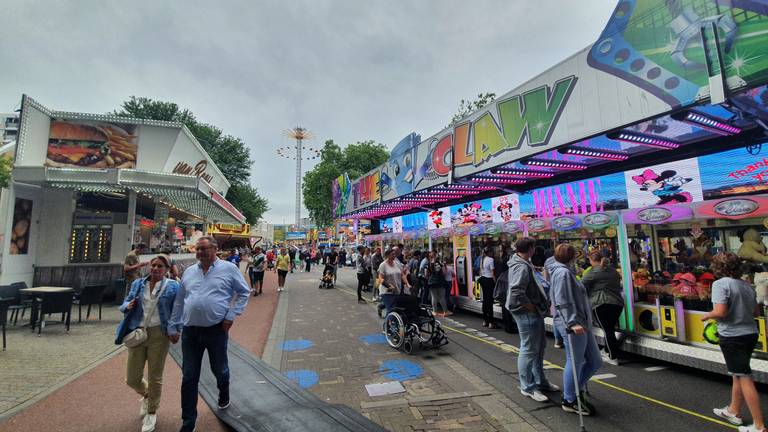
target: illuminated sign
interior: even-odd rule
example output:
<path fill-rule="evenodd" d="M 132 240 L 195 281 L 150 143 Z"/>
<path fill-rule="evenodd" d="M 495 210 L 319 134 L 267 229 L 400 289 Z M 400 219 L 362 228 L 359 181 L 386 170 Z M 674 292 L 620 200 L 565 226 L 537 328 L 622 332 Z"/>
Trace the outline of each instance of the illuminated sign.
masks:
<path fill-rule="evenodd" d="M 564 231 L 576 228 L 580 226 L 580 222 L 577 218 L 570 216 L 563 216 L 561 217 L 557 217 L 551 220 L 551 225 L 555 230 Z"/>
<path fill-rule="evenodd" d="M 749 199 L 730 199 L 722 201 L 714 206 L 713 209 L 716 214 L 723 216 L 730 217 L 746 215 L 752 213 L 760 207 L 756 201 Z"/>
<path fill-rule="evenodd" d="M 604 213 L 593 213 L 595 214 L 590 214 L 584 217 L 583 220 L 583 224 L 591 228 L 601 228 L 609 225 L 614 223 L 614 218 L 610 214 Z"/>
<path fill-rule="evenodd" d="M 208 234 L 229 235 L 248 236 L 250 233 L 250 226 L 247 224 L 232 224 L 219 223 L 208 225 Z"/>

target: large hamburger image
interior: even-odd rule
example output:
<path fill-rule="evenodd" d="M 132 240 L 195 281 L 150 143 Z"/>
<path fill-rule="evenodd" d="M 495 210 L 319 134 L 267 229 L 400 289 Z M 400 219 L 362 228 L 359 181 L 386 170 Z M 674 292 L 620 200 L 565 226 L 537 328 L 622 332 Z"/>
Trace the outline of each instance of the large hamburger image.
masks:
<path fill-rule="evenodd" d="M 128 133 L 119 127 L 112 125 L 101 125 L 97 126 L 59 121 L 52 121 L 50 129 L 46 163 L 47 166 L 60 167 L 73 166 L 95 168 L 135 168 L 137 148 L 135 142 L 136 136 Z"/>

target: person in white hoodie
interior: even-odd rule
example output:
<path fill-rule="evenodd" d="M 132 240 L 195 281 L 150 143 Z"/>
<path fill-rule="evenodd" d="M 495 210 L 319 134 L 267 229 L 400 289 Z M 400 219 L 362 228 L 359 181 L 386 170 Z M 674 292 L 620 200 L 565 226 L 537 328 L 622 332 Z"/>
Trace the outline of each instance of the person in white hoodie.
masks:
<path fill-rule="evenodd" d="M 553 259 L 546 260 L 545 267 L 550 276 L 551 293 L 556 312 L 553 323 L 567 339 L 565 345 L 567 358 L 563 374 L 563 399 L 560 406 L 567 412 L 579 412 L 573 369 L 577 370 L 579 394 L 582 415 L 591 415 L 595 413 L 594 407 L 584 398 L 584 391 L 589 380 L 602 365 L 601 355 L 593 332 L 592 309 L 586 289 L 575 277 L 572 264 L 576 256 L 576 249 L 568 243 L 556 246 Z"/>

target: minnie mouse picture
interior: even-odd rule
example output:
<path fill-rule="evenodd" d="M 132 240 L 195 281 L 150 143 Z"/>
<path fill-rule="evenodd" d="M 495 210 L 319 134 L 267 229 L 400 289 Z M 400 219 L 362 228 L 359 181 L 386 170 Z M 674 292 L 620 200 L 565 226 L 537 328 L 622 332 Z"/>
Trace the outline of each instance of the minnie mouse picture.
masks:
<path fill-rule="evenodd" d="M 653 169 L 646 169 L 639 175 L 632 176 L 632 180 L 639 185 L 641 191 L 649 191 L 658 198 L 656 205 L 660 205 L 672 203 L 688 203 L 694 201 L 691 193 L 681 190 L 682 186 L 692 181 L 692 178 L 686 178 L 679 176 L 675 170 L 666 170 L 658 174 Z"/>
<path fill-rule="evenodd" d="M 479 203 L 472 203 L 470 204 L 464 204 L 463 208 L 459 209 L 459 214 L 462 218 L 461 223 L 467 225 L 473 225 L 479 223 L 479 213 L 482 207 Z"/>
<path fill-rule="evenodd" d="M 432 223 L 435 227 L 437 229 L 442 228 L 443 222 L 442 218 L 443 213 L 442 210 L 436 210 L 429 213 L 429 217 Z"/>
<path fill-rule="evenodd" d="M 513 207 L 512 203 L 508 202 L 502 202 L 497 208 L 497 210 L 501 216 L 503 222 L 508 222 L 512 221 L 514 217 L 513 212 Z"/>

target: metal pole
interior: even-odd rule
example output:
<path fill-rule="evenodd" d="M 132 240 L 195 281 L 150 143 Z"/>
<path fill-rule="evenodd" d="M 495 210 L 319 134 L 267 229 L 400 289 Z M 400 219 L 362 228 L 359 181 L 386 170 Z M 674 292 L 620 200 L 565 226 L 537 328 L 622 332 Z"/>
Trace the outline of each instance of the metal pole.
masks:
<path fill-rule="evenodd" d="M 295 221 L 296 229 L 300 229 L 301 209 L 301 188 L 302 180 L 301 173 L 302 151 L 302 140 L 297 138 L 296 151 L 296 180 L 295 217 Z"/>

